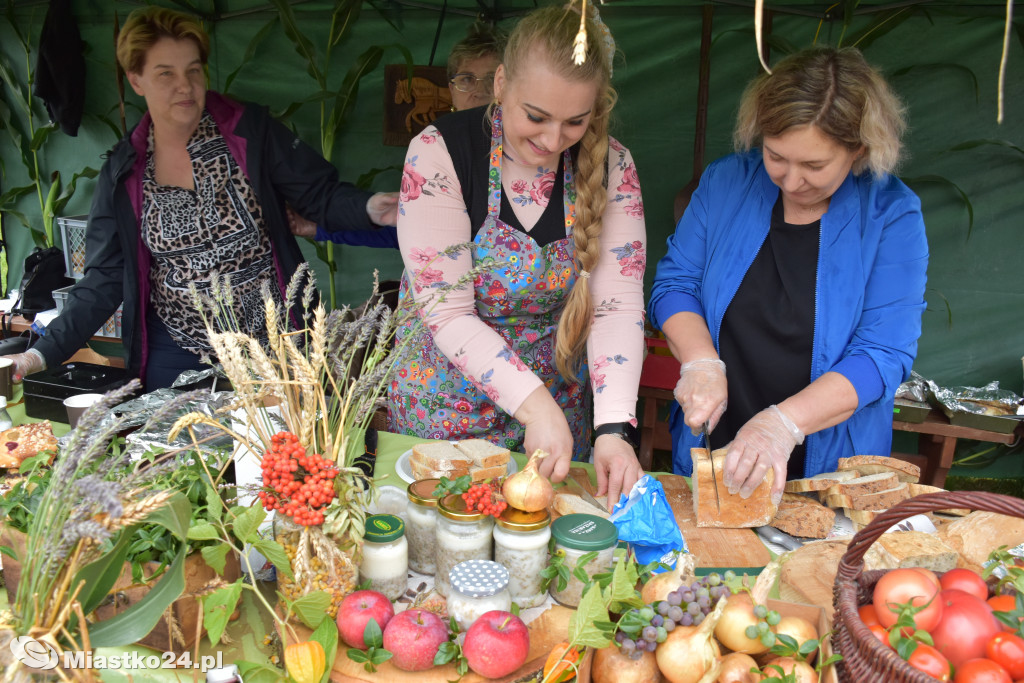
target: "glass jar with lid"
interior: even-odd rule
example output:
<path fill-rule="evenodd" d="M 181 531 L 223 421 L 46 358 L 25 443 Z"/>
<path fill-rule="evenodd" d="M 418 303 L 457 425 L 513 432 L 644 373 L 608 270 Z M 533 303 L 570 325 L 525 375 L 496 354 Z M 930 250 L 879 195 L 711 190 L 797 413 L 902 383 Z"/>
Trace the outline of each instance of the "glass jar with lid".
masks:
<path fill-rule="evenodd" d="M 388 514 L 370 515 L 366 518 L 362 556 L 359 569 L 361 583 L 369 582 L 370 588 L 387 596 L 389 600 L 394 601 L 401 597 L 406 591 L 408 582 L 408 545 L 405 535 L 405 524 L 398 516 Z"/>
<path fill-rule="evenodd" d="M 492 560 L 492 531 L 494 524 L 494 518 L 476 511 L 468 510 L 465 502 L 459 494 L 450 494 L 438 501 L 438 516 L 435 532 L 435 587 L 441 595 L 448 597 L 450 590 L 450 571 L 459 563 L 474 559 L 485 560 Z"/>
<path fill-rule="evenodd" d="M 564 605 L 575 608 L 580 602 L 585 585 L 573 575 L 578 561 L 587 553 L 596 552 L 597 556 L 583 567 L 588 577 L 607 571 L 611 568 L 618 537 L 615 525 L 602 517 L 586 514 L 570 514 L 558 518 L 550 527 L 555 546 L 555 553 L 564 555 L 564 565 L 570 572 L 569 584 L 563 589 L 559 591 L 557 578 L 550 583 L 550 593 L 555 600 Z"/>
<path fill-rule="evenodd" d="M 452 569 L 449 576 L 450 590 L 447 600 L 448 614 L 455 619 L 463 633 L 484 613 L 495 610 L 510 611 L 512 599 L 508 589 L 509 585 L 509 572 L 499 563 L 487 560 L 469 560 L 458 564 Z"/>
<path fill-rule="evenodd" d="M 493 532 L 495 561 L 507 569 L 509 574 L 509 591 L 513 601 L 521 608 L 534 607 L 544 602 L 546 594 L 542 587 L 543 578 L 540 574 L 548 564 L 548 545 L 551 537 L 550 516 L 548 511 L 526 512 L 509 507 L 496 519 Z"/>
<path fill-rule="evenodd" d="M 417 480 L 407 487 L 408 505 L 406 509 L 406 534 L 409 549 L 408 558 L 409 568 L 421 574 L 430 575 L 435 574 L 435 533 L 438 515 L 437 508 L 438 501 L 433 492 L 440 482 L 439 478 Z"/>

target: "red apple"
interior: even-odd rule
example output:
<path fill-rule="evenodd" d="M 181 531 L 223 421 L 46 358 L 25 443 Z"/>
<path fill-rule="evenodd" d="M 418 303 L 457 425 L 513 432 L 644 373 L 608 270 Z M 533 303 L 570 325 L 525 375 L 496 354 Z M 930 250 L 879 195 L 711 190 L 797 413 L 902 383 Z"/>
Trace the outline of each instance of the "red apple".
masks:
<path fill-rule="evenodd" d="M 340 636 L 348 646 L 365 650 L 367 646 L 364 642 L 364 628 L 370 619 L 375 619 L 382 632 L 395 614 L 393 606 L 389 599 L 380 592 L 369 590 L 359 590 L 346 596 L 339 607 L 336 621 Z"/>
<path fill-rule="evenodd" d="M 383 647 L 394 655 L 389 662 L 403 671 L 421 671 L 434 667 L 434 658 L 440 647 L 449 637 L 448 629 L 443 620 L 435 614 L 421 609 L 409 609 L 395 616 L 388 624 L 383 633 Z"/>
<path fill-rule="evenodd" d="M 516 671 L 526 662 L 530 647 L 528 628 L 520 618 L 507 611 L 494 610 L 483 614 L 472 624 L 466 633 L 463 651 L 471 670 L 488 679 L 502 678 Z"/>

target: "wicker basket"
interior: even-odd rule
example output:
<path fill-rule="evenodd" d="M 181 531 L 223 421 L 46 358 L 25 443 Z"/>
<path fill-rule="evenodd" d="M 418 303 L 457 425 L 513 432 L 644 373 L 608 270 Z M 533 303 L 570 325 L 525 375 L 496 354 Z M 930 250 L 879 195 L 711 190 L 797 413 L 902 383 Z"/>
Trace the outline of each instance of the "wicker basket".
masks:
<path fill-rule="evenodd" d="M 836 665 L 840 683 L 874 683 L 882 681 L 889 683 L 933 683 L 937 680 L 912 667 L 892 650 L 877 639 L 859 617 L 858 607 L 870 603 L 874 586 L 886 570 L 863 571 L 863 559 L 869 547 L 892 525 L 915 515 L 953 508 L 965 508 L 986 511 L 1024 518 L 1024 500 L 1010 496 L 984 492 L 961 491 L 926 494 L 907 500 L 880 514 L 868 525 L 854 536 L 839 564 L 834 587 L 835 620 L 832 640 L 835 651 L 843 656 L 843 660 Z"/>

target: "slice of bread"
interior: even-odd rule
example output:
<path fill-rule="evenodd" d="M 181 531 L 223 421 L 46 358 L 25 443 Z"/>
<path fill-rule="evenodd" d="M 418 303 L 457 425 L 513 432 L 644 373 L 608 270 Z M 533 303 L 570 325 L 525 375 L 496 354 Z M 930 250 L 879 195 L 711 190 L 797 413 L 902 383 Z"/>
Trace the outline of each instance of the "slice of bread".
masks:
<path fill-rule="evenodd" d="M 835 517 L 835 511 L 811 498 L 797 494 L 789 493 L 784 493 L 776 513 L 770 525 L 793 536 L 804 538 L 826 538 L 834 525 Z"/>
<path fill-rule="evenodd" d="M 560 515 L 566 515 L 575 513 L 579 513 L 595 515 L 607 518 L 609 514 L 608 510 L 597 508 L 588 502 L 584 500 L 578 495 L 565 492 L 555 493 L 554 501 L 552 505 Z M 606 497 L 598 498 L 599 501 L 606 500 Z"/>
<path fill-rule="evenodd" d="M 871 523 L 874 519 L 881 511 L 858 510 L 850 508 L 843 508 L 844 514 L 852 520 L 855 530 L 859 530 Z"/>
<path fill-rule="evenodd" d="M 857 477 L 835 485 L 818 493 L 823 500 L 825 496 L 837 495 L 861 495 L 891 489 L 901 484 L 894 472 L 886 472 Z"/>
<path fill-rule="evenodd" d="M 470 469 L 469 473 L 473 482 L 479 482 L 491 479 L 496 479 L 508 475 L 508 469 L 506 463 L 491 467 L 474 467 Z"/>
<path fill-rule="evenodd" d="M 835 508 L 849 508 L 857 510 L 874 511 L 879 511 L 887 509 L 910 497 L 909 489 L 907 483 L 901 483 L 890 489 L 869 493 L 857 493 L 853 494 L 841 493 L 830 494 L 825 496 L 823 501 L 825 505 Z"/>
<path fill-rule="evenodd" d="M 433 470 L 421 465 L 411 465 L 414 480 L 429 479 L 434 478 L 439 479 L 443 477 L 449 479 L 456 479 L 462 476 L 472 474 L 469 468 L 456 470 Z"/>
<path fill-rule="evenodd" d="M 474 464 L 471 458 L 447 441 L 431 441 L 414 445 L 410 459 L 412 465 L 420 465 L 438 471 L 468 469 Z"/>
<path fill-rule="evenodd" d="M 958 553 L 935 534 L 918 531 L 897 531 L 882 534 L 868 549 L 864 558 L 865 568 L 874 569 L 891 569 L 903 567 L 922 567 L 940 573 L 948 571 L 957 566 Z"/>
<path fill-rule="evenodd" d="M 920 479 L 921 472 L 919 467 L 909 462 L 888 456 L 864 455 L 858 455 L 839 459 L 837 470 L 857 469 L 862 475 L 884 472 L 891 472 L 896 474 L 900 481 L 910 483 L 917 483 Z"/>
<path fill-rule="evenodd" d="M 839 483 L 862 476 L 857 470 L 845 470 L 841 471 L 823 473 L 807 478 L 792 480 L 787 482 L 784 490 L 789 493 L 804 493 L 824 490 Z"/>
<path fill-rule="evenodd" d="M 911 498 L 912 497 L 929 493 L 936 493 L 945 492 L 945 490 L 939 487 L 915 483 L 908 484 Z M 972 511 L 968 509 L 944 509 L 936 512 L 950 515 L 959 516 L 967 516 Z"/>
<path fill-rule="evenodd" d="M 723 468 L 727 449 L 719 449 L 710 454 L 707 449 L 695 448 L 690 450 L 694 466 L 691 484 L 693 495 L 694 513 L 698 527 L 741 528 L 767 525 L 776 514 L 776 506 L 771 502 L 770 493 L 774 477 L 772 468 L 767 471 L 765 477 L 749 498 L 743 499 L 739 493 L 730 494 L 724 483 Z"/>
<path fill-rule="evenodd" d="M 507 464 L 510 458 L 510 453 L 508 449 L 497 446 L 483 439 L 470 439 L 454 443 L 455 447 L 473 462 L 477 467 L 488 468 Z"/>

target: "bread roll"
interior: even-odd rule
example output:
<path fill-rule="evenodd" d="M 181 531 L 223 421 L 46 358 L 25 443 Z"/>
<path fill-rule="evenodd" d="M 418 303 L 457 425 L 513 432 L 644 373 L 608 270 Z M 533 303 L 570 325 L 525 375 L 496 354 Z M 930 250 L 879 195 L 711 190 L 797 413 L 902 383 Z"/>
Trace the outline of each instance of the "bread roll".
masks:
<path fill-rule="evenodd" d="M 695 448 L 690 450 L 694 466 L 692 481 L 695 520 L 698 527 L 741 528 L 768 525 L 778 510 L 769 497 L 775 472 L 769 467 L 764 479 L 748 499 L 744 499 L 738 494 L 730 494 L 724 483 L 723 469 L 727 449 L 719 449 L 709 454 L 707 449 Z"/>

